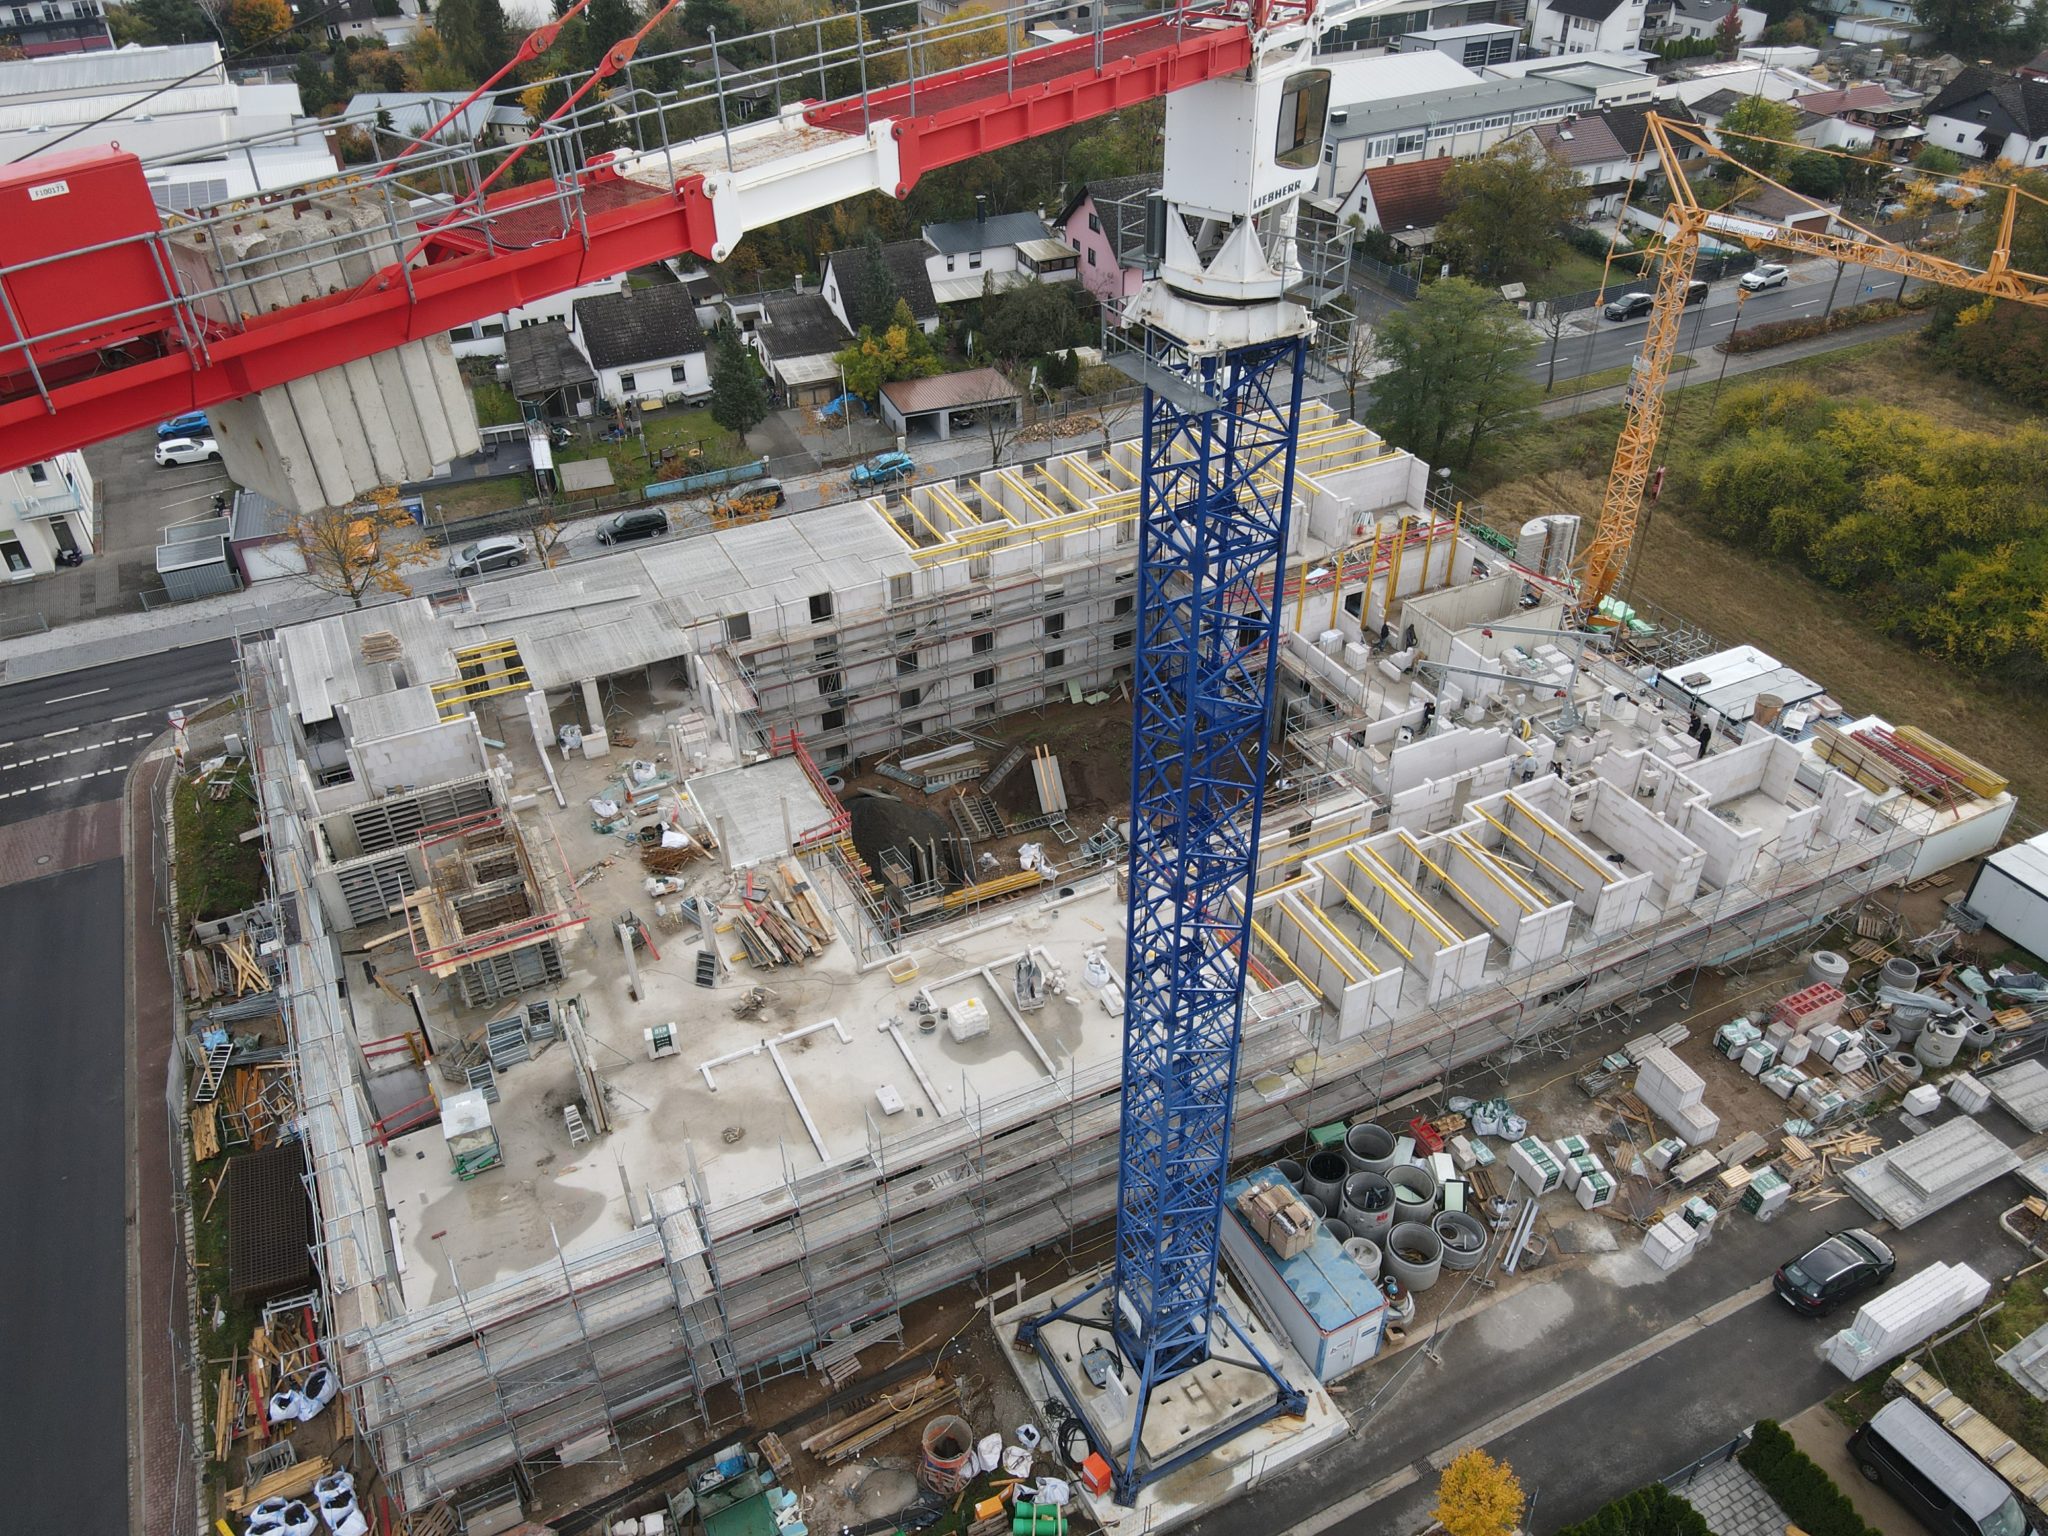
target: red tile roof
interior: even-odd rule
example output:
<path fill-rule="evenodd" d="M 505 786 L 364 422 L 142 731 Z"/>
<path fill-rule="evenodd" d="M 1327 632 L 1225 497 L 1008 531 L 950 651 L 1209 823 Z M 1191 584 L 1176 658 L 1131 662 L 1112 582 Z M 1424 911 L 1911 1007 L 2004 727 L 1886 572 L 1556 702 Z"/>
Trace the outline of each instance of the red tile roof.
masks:
<path fill-rule="evenodd" d="M 1454 161 L 1447 155 L 1418 161 L 1370 168 L 1365 175 L 1380 228 L 1392 232 L 1433 227 L 1447 213 L 1450 203 L 1443 193 L 1443 178 Z"/>
<path fill-rule="evenodd" d="M 1895 105 L 1893 97 L 1883 86 L 1865 83 L 1839 89 L 1807 93 L 1793 98 L 1794 104 L 1803 110 L 1822 116 L 1832 116 L 1845 111 L 1887 110 Z"/>

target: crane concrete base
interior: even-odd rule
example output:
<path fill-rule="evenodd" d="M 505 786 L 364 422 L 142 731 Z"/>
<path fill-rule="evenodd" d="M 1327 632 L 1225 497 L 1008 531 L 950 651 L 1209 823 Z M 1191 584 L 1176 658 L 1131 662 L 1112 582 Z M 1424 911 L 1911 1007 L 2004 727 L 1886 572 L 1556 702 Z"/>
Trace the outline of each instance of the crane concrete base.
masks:
<path fill-rule="evenodd" d="M 1088 1494 L 1076 1475 L 1061 1471 L 1106 1533 L 1158 1532 L 1192 1521 L 1300 1459 L 1348 1435 L 1347 1421 L 1284 1336 L 1263 1327 L 1223 1275 L 1218 1294 L 1229 1321 L 1219 1318 L 1213 1357 L 1157 1388 L 1143 1424 L 1142 1462 L 1167 1469 L 1118 1502 L 1116 1490 L 1101 1496 Z M 1014 1304 L 993 1318 L 996 1334 L 1024 1392 L 1042 1411 L 1047 1403 L 1063 1401 L 1084 1417 L 1092 1443 L 1120 1468 L 1128 1463 L 1134 1404 L 1120 1383 L 1136 1380 L 1136 1369 L 1126 1362 L 1098 1384 L 1107 1356 L 1117 1356 L 1117 1346 L 1106 1328 L 1092 1322 L 1088 1292 L 1104 1287 L 1110 1271 L 1106 1267 Z M 1304 1384 L 1302 1413 L 1275 1415 L 1274 1375 L 1257 1365 L 1236 1329 L 1286 1382 Z M 1051 1437 L 1059 1426 L 1049 1413 L 1041 1426 Z M 1035 1336 L 1029 1348 L 1019 1343 L 1020 1328 Z"/>

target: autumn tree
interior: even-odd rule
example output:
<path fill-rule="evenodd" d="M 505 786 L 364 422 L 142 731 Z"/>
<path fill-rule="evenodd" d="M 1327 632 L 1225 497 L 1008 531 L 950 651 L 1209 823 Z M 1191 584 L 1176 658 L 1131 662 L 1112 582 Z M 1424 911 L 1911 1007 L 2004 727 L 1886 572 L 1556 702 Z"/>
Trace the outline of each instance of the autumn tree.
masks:
<path fill-rule="evenodd" d="M 1035 280 L 1002 290 L 982 300 L 981 348 L 1009 362 L 1060 351 L 1087 342 L 1087 327 L 1078 309 L 1078 286 L 1070 283 L 1048 283 Z"/>
<path fill-rule="evenodd" d="M 1743 43 L 1740 0 L 1730 0 L 1729 8 L 1717 29 L 1717 55 L 1723 61 L 1735 59 Z"/>
<path fill-rule="evenodd" d="M 1537 391 L 1527 372 L 1538 343 L 1518 314 L 1495 294 L 1459 277 L 1425 286 L 1415 302 L 1381 320 L 1377 334 L 1377 355 L 1388 367 L 1376 384 L 1368 422 L 1382 435 L 1433 465 L 1469 466 L 1490 440 L 1525 423 Z"/>
<path fill-rule="evenodd" d="M 1768 177 L 1779 179 L 1797 149 L 1788 148 L 1798 127 L 1799 111 L 1788 102 L 1776 101 L 1754 94 L 1733 105 L 1723 117 L 1719 131 L 1720 146 L 1743 164 Z M 1716 164 L 1716 175 L 1726 182 L 1741 178 L 1742 168 L 1723 160 Z"/>
<path fill-rule="evenodd" d="M 1451 207 L 1438 224 L 1436 245 L 1458 271 L 1494 285 L 1526 279 L 1548 269 L 1560 251 L 1559 231 L 1582 212 L 1586 195 L 1574 169 L 1549 155 L 1533 138 L 1507 139 L 1480 157 L 1455 162 L 1443 175 L 1442 194 Z"/>
<path fill-rule="evenodd" d="M 516 46 L 500 0 L 442 0 L 433 10 L 434 28 L 441 40 L 448 62 L 464 74 L 470 84 L 480 84 L 510 59 Z"/>
<path fill-rule="evenodd" d="M 1442 1471 L 1433 1516 L 1449 1536 L 1507 1536 L 1516 1529 L 1525 1506 L 1525 1495 L 1511 1467 L 1475 1447 L 1462 1452 Z"/>
<path fill-rule="evenodd" d="M 223 22 L 234 44 L 240 48 L 247 48 L 286 36 L 292 29 L 292 15 L 284 0 L 228 0 L 221 15 Z"/>
<path fill-rule="evenodd" d="M 409 595 L 411 588 L 405 573 L 408 564 L 428 553 L 426 543 L 394 486 L 384 486 L 372 491 L 366 501 L 346 508 L 330 508 L 295 515 L 287 521 L 286 536 L 304 561 L 304 580 L 318 591 L 349 600 L 358 609 L 370 594 Z"/>
<path fill-rule="evenodd" d="M 1134 414 L 1143 402 L 1143 390 L 1121 369 L 1107 363 L 1084 365 L 1079 369 L 1076 384 L 1078 394 L 1085 404 L 1088 412 L 1098 420 L 1103 450 L 1107 452 L 1113 440 L 1115 428 Z"/>
<path fill-rule="evenodd" d="M 712 364 L 712 392 L 710 412 L 715 422 L 736 434 L 744 446 L 747 433 L 768 415 L 769 403 L 755 358 L 730 324 L 719 325 Z"/>
<path fill-rule="evenodd" d="M 970 3 L 954 11 L 937 24 L 920 30 L 915 47 L 918 72 L 924 75 L 1006 54 L 1008 22 L 984 5 Z"/>
<path fill-rule="evenodd" d="M 835 356 L 849 392 L 870 402 L 878 398 L 882 384 L 901 379 L 929 377 L 942 370 L 930 340 L 917 325 L 906 303 L 898 300 L 890 324 L 877 333 L 872 327 L 864 327 L 853 345 Z"/>

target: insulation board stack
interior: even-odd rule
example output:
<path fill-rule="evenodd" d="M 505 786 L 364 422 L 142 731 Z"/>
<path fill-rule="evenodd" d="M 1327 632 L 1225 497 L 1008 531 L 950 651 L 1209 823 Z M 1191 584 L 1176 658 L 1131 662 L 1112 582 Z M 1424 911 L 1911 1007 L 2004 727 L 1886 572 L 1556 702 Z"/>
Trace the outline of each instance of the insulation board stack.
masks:
<path fill-rule="evenodd" d="M 1714 1038 L 1716 1048 L 1727 1060 L 1738 1061 L 1749 1046 L 1762 1038 L 1763 1032 L 1745 1018 L 1739 1018 L 1719 1028 Z"/>
<path fill-rule="evenodd" d="M 1568 1163 L 1573 1159 L 1591 1154 L 1592 1148 L 1585 1136 L 1570 1135 L 1558 1139 L 1553 1145 L 1553 1153 L 1562 1161 Z M 1566 1177 L 1568 1186 L 1571 1182 L 1569 1172 Z"/>
<path fill-rule="evenodd" d="M 1589 1173 L 1603 1171 L 1603 1166 L 1598 1158 L 1590 1152 L 1583 1152 L 1566 1158 L 1563 1165 L 1564 1184 L 1567 1190 L 1576 1191 L 1581 1179 Z"/>
<path fill-rule="evenodd" d="M 1792 1034 L 1780 1049 L 1779 1060 L 1782 1065 L 1793 1067 L 1801 1065 L 1809 1056 L 1811 1049 L 1811 1042 L 1809 1037 L 1803 1034 Z"/>
<path fill-rule="evenodd" d="M 1536 1194 L 1540 1195 L 1556 1189 L 1563 1183 L 1563 1168 L 1550 1149 L 1537 1137 L 1527 1136 L 1509 1146 L 1504 1153 L 1502 1161 L 1512 1174 Z"/>
<path fill-rule="evenodd" d="M 1574 1187 L 1574 1193 L 1579 1205 L 1589 1211 L 1611 1204 L 1617 1192 L 1617 1185 L 1612 1176 L 1595 1162 L 1593 1167 L 1583 1171 Z"/>
<path fill-rule="evenodd" d="M 1742 1055 L 1740 1062 L 1743 1071 L 1753 1077 L 1757 1077 L 1776 1063 L 1777 1048 L 1769 1042 L 1760 1040 L 1749 1046 Z"/>
<path fill-rule="evenodd" d="M 1666 1272 L 1674 1270 L 1689 1259 L 1699 1243 L 1699 1231 L 1686 1221 L 1682 1212 L 1675 1212 L 1647 1230 L 1643 1243 L 1643 1251 L 1657 1268 Z"/>
<path fill-rule="evenodd" d="M 1812 1030 L 1809 1035 L 1814 1052 L 1825 1062 L 1833 1063 L 1839 1051 L 1845 1047 L 1860 1041 L 1860 1034 L 1840 1024 L 1828 1024 Z"/>
<path fill-rule="evenodd" d="M 1906 1113 L 1924 1118 L 1938 1108 L 1942 1098 L 1941 1091 L 1937 1086 L 1923 1082 L 1908 1090 L 1903 1096 L 1901 1106 Z"/>
<path fill-rule="evenodd" d="M 1760 1074 L 1759 1081 L 1779 1098 L 1789 1100 L 1795 1092 L 1809 1081 L 1805 1074 L 1793 1066 L 1781 1064 L 1769 1068 Z"/>
<path fill-rule="evenodd" d="M 1744 1210 L 1752 1214 L 1760 1221 L 1770 1221 L 1791 1197 L 1790 1182 L 1771 1168 L 1764 1168 L 1753 1175 L 1744 1191 L 1741 1201 Z"/>
<path fill-rule="evenodd" d="M 1851 1380 L 1858 1379 L 1964 1317 L 1984 1301 L 1990 1284 L 1968 1266 L 1936 1263 L 1876 1296 L 1860 1309 L 1851 1325 L 1830 1337 L 1824 1351 L 1826 1359 Z"/>
<path fill-rule="evenodd" d="M 1963 1073 L 1950 1080 L 1947 1085 L 1947 1095 L 1951 1104 L 1962 1113 L 1974 1115 L 1981 1112 L 1990 1105 L 1990 1091 L 1973 1074 Z"/>
<path fill-rule="evenodd" d="M 1656 1142 L 1645 1152 L 1644 1159 L 1648 1166 L 1659 1173 L 1664 1172 L 1685 1155 L 1686 1143 L 1677 1137 L 1667 1137 Z"/>
<path fill-rule="evenodd" d="M 1845 1074 L 1857 1071 L 1868 1065 L 1869 1057 L 1859 1036 L 1844 1045 L 1830 1063 L 1836 1071 Z"/>
<path fill-rule="evenodd" d="M 1790 1032 L 1811 1033 L 1815 1028 L 1836 1023 L 1843 1009 L 1845 998 L 1841 990 L 1831 983 L 1818 982 L 1778 1000 L 1772 1011 L 1773 1022 L 1790 1026 Z"/>
<path fill-rule="evenodd" d="M 1688 1145 L 1698 1146 L 1719 1134 L 1719 1120 L 1703 1103 L 1704 1082 L 1669 1049 L 1661 1047 L 1644 1054 L 1638 1073 L 1635 1092 L 1652 1112 L 1673 1128 Z"/>

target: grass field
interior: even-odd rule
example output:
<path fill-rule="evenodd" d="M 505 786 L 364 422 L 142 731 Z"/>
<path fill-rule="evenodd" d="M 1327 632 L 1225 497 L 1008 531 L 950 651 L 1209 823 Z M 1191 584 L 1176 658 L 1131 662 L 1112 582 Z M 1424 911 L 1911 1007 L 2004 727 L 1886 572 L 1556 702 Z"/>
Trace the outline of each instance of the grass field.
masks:
<path fill-rule="evenodd" d="M 1714 536 L 1708 512 L 1676 513 L 1668 503 L 1651 509 L 1639 540 L 1638 562 L 1622 596 L 1662 607 L 1730 642 L 1753 641 L 1821 682 L 1845 705 L 1929 730 L 2009 776 L 2023 804 L 2048 805 L 2048 713 L 2040 697 L 1985 682 L 1869 628 L 1852 597 L 1827 590 L 1788 565 L 1757 557 Z M 1542 423 L 1500 449 L 1486 473 L 1470 480 L 1495 527 L 1511 532 L 1536 514 L 1568 511 L 1596 524 L 1622 413 L 1615 408 Z M 1921 357 L 1911 338 L 1889 338 L 1748 375 L 1741 383 L 1773 378 L 1808 378 L 1837 399 L 1861 398 L 1910 408 L 1956 428 L 1991 433 L 2029 419 L 1991 391 L 1937 371 Z M 1707 425 L 1709 388 L 1696 385 L 1675 395 L 1664 439 L 1666 464 L 1688 468 Z"/>
<path fill-rule="evenodd" d="M 222 798 L 214 798 L 203 780 L 181 779 L 173 790 L 173 818 L 176 841 L 175 877 L 181 921 L 187 922 L 222 917 L 244 910 L 263 896 L 264 874 L 261 851 L 257 843 L 241 841 L 242 835 L 256 826 L 257 812 L 247 767 L 233 775 L 231 791 Z"/>
<path fill-rule="evenodd" d="M 736 438 L 713 420 L 706 408 L 670 407 L 645 415 L 644 429 L 647 452 L 643 452 L 638 435 L 623 442 L 572 447 L 562 450 L 563 461 L 601 457 L 609 461 L 617 486 L 637 492 L 649 483 L 735 463 L 745 455 Z M 662 456 L 673 450 L 679 457 L 665 466 Z M 693 460 L 687 457 L 694 448 L 702 457 Z M 656 456 L 650 465 L 647 454 Z"/>

